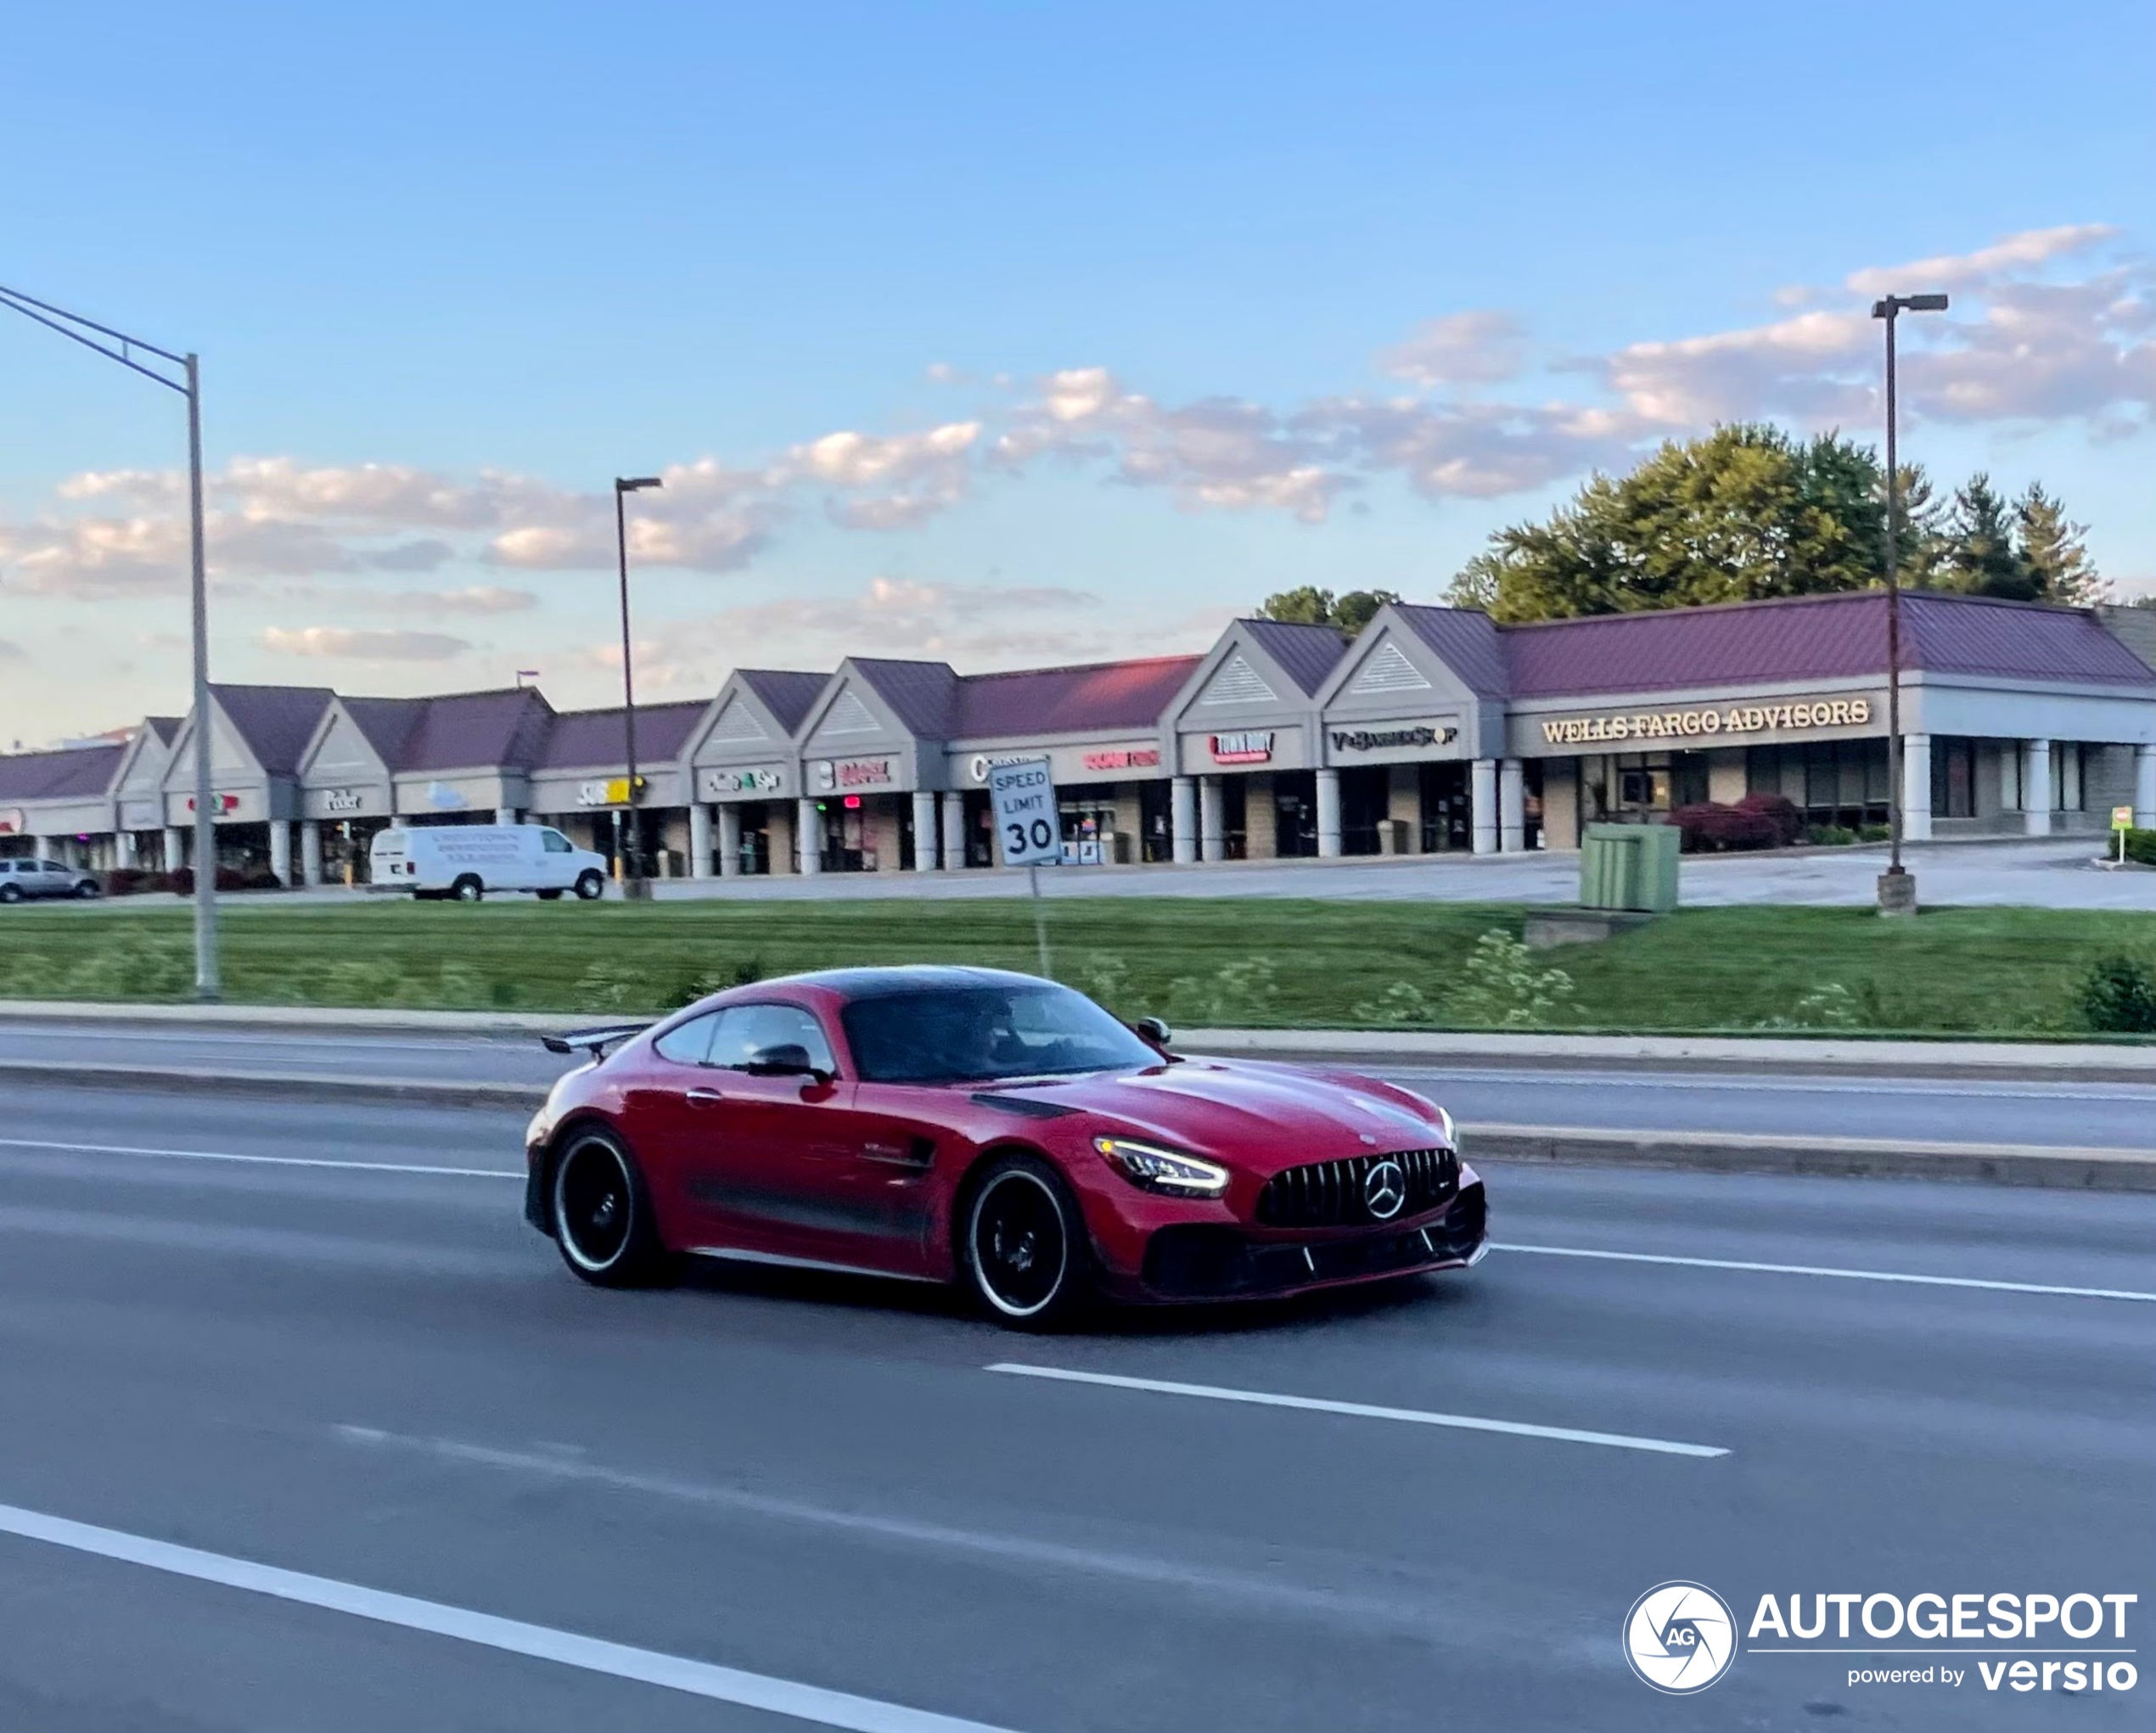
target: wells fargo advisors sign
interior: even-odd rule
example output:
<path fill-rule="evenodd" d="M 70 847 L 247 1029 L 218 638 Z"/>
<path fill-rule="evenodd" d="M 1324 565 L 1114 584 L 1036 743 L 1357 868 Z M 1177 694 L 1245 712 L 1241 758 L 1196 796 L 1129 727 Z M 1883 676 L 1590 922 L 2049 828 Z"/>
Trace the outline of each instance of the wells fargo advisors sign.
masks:
<path fill-rule="evenodd" d="M 1824 698 L 1546 719 L 1540 723 L 1543 741 L 1551 745 L 1669 740 L 1678 738 L 1748 735 L 1777 731 L 1802 732 L 1870 725 L 1874 711 L 1868 698 Z"/>

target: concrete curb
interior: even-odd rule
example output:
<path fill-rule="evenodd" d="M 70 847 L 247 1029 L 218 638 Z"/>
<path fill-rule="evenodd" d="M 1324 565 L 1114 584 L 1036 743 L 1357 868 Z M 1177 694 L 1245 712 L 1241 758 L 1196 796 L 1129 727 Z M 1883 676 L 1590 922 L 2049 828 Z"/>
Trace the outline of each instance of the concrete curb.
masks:
<path fill-rule="evenodd" d="M 1710 1037 L 1356 1030 L 1267 1030 L 1197 1029 L 1179 1032 L 1176 1046 L 1191 1052 L 1321 1062 L 1576 1069 L 1616 1067 L 1710 1073 L 1843 1074 L 1954 1079 L 1974 1074 L 1993 1079 L 2156 1084 L 2156 1045 L 1856 1040 L 1846 1037 Z M 113 1004 L 0 1000 L 0 1024 L 11 1022 L 237 1029 L 265 1029 L 485 1035 L 537 1035 L 645 1015 L 620 1012 L 585 1013 L 465 1012 L 233 1005 Z"/>
<path fill-rule="evenodd" d="M 2156 1152 L 1918 1142 L 1831 1137 L 1808 1138 L 1711 1132 L 1630 1131 L 1462 1123 L 1462 1147 L 1469 1160 L 1607 1166 L 1687 1171 L 1957 1181 L 2020 1186 L 2156 1192 Z M 548 1093 L 543 1085 L 306 1074 L 0 1061 L 0 1082 L 14 1078 L 53 1086 L 136 1092 L 205 1094 L 241 1098 L 534 1111 Z"/>
<path fill-rule="evenodd" d="M 545 1085 L 463 1082 L 419 1079 L 370 1078 L 328 1074 L 216 1071 L 190 1068 L 154 1068 L 87 1063 L 55 1064 L 40 1061 L 0 1060 L 0 1084 L 10 1081 L 115 1092 L 202 1094 L 239 1098 L 430 1106 L 449 1108 L 492 1108 L 531 1112 L 543 1103 L 548 1092 Z"/>

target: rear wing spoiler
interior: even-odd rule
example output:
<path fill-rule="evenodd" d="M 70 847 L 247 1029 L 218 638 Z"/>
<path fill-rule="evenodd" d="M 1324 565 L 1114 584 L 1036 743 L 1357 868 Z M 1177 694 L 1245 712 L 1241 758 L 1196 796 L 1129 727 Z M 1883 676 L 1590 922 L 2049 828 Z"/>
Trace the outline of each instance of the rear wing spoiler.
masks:
<path fill-rule="evenodd" d="M 547 1051 L 559 1054 L 585 1053 L 595 1057 L 603 1057 L 607 1049 L 654 1026 L 650 1022 L 603 1026 L 559 1035 L 547 1035 L 542 1037 L 542 1045 Z"/>

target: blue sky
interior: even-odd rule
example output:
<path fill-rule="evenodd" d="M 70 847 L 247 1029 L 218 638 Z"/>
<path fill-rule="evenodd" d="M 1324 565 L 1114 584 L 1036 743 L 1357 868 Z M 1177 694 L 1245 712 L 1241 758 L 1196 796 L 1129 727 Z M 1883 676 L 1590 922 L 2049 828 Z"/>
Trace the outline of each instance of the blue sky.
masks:
<path fill-rule="evenodd" d="M 1949 480 L 1977 467 L 2060 491 L 2121 587 L 2155 583 L 2155 36 L 2140 5 L 1763 8 L 1151 6 L 238 6 L 19 11 L 0 67 L 0 281 L 205 356 L 216 547 L 218 674 L 390 692 L 497 685 L 533 666 L 559 703 L 604 703 L 614 687 L 604 487 L 615 473 L 670 472 L 639 539 L 637 595 L 654 689 L 693 696 L 733 663 L 828 666 L 848 649 L 942 655 L 970 668 L 1193 647 L 1274 587 L 1381 584 L 1430 600 L 1484 537 L 1653 440 L 1740 412 L 1870 429 L 1868 273 L 1924 261 L 1958 306 L 1912 356 L 1908 450 Z M 0 743 L 107 726 L 184 700 L 184 609 L 171 470 L 182 451 L 177 402 L 13 317 L 0 325 Z"/>

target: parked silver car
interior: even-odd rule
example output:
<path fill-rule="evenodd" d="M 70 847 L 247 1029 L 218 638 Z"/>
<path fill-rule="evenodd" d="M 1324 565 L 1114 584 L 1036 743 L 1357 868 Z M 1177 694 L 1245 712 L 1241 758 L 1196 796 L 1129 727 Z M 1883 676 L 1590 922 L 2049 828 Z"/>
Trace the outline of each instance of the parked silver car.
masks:
<path fill-rule="evenodd" d="M 0 860 L 0 904 L 12 904 L 36 897 L 88 899 L 98 897 L 101 889 L 97 875 L 53 861 L 29 859 Z"/>

